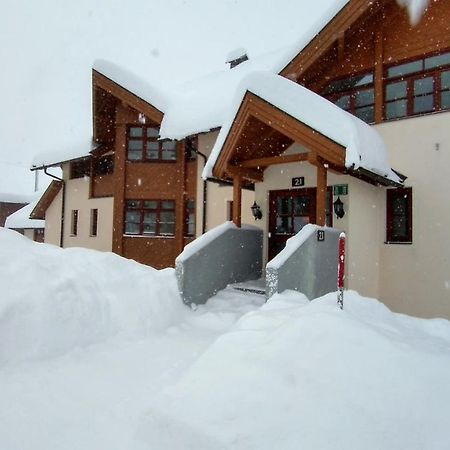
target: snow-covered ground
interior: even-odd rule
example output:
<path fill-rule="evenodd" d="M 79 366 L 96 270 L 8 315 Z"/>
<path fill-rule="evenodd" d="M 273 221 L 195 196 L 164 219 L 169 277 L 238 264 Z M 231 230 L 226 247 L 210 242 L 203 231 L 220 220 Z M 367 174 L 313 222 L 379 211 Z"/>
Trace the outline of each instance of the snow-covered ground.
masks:
<path fill-rule="evenodd" d="M 157 271 L 113 255 L 78 249 L 63 250 L 29 241 L 12 231 L 0 229 L 0 449 L 11 450 L 71 449 L 75 450 L 208 449 L 368 449 L 444 450 L 449 448 L 450 384 L 450 323 L 444 320 L 422 320 L 392 313 L 379 302 L 347 291 L 344 311 L 337 309 L 334 293 L 309 303 L 300 293 L 287 292 L 262 305 L 261 297 L 226 290 L 193 311 L 183 305 L 177 293 L 173 270 Z"/>

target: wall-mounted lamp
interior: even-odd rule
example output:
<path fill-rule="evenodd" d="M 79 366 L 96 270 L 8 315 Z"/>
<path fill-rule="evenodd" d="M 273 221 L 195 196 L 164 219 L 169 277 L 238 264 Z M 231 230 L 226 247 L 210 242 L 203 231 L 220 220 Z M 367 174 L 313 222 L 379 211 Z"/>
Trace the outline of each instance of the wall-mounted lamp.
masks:
<path fill-rule="evenodd" d="M 262 212 L 260 206 L 254 200 L 254 204 L 251 206 L 252 214 L 255 219 L 256 220 L 260 220 L 262 217 Z"/>
<path fill-rule="evenodd" d="M 334 208 L 334 211 L 337 217 L 341 219 L 345 215 L 344 206 L 343 202 L 341 201 L 339 195 L 338 197 L 333 204 Z"/>

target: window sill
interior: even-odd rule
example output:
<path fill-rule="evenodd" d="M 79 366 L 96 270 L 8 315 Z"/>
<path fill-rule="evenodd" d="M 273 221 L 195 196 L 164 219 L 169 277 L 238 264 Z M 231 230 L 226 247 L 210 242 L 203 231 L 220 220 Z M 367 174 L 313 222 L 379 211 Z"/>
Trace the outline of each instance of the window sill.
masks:
<path fill-rule="evenodd" d="M 173 235 L 149 235 L 127 234 L 123 234 L 123 237 L 128 238 L 136 238 L 155 239 L 173 239 L 176 237 Z"/>
<path fill-rule="evenodd" d="M 385 241 L 384 244 L 391 245 L 411 245 L 414 243 L 411 241 L 404 242 L 396 241 Z"/>

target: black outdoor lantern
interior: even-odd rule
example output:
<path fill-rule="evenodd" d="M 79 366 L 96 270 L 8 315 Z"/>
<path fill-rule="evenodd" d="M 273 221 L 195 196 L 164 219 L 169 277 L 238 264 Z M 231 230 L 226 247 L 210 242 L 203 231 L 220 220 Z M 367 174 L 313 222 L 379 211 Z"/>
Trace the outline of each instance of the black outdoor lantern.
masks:
<path fill-rule="evenodd" d="M 254 204 L 251 206 L 252 214 L 255 219 L 256 220 L 260 220 L 262 217 L 262 212 L 260 206 L 254 200 Z"/>
<path fill-rule="evenodd" d="M 333 204 L 335 213 L 338 218 L 344 218 L 342 217 L 346 214 L 345 213 L 343 206 L 344 206 L 342 200 L 341 202 L 339 195 L 338 197 Z"/>

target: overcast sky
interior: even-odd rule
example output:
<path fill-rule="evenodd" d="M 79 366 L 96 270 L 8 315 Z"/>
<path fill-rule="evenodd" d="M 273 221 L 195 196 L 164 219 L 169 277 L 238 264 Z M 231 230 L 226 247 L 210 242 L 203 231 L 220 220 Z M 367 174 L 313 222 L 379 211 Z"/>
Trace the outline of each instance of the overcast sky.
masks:
<path fill-rule="evenodd" d="M 0 108 L 0 190 L 32 190 L 32 177 L 22 183 L 19 172 L 25 174 L 34 156 L 41 152 L 55 150 L 87 141 L 91 135 L 91 65 L 96 58 L 108 59 L 153 82 L 171 84 L 224 68 L 227 53 L 237 47 L 246 47 L 251 57 L 295 42 L 306 28 L 320 16 L 333 0 L 196 0 L 149 0 L 145 1 L 93 0 L 64 1 L 58 0 L 2 0 L 2 13 L 0 17 L 0 72 L 2 108 Z"/>

